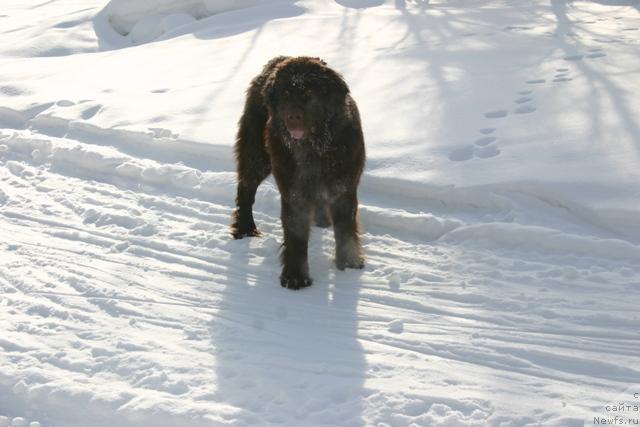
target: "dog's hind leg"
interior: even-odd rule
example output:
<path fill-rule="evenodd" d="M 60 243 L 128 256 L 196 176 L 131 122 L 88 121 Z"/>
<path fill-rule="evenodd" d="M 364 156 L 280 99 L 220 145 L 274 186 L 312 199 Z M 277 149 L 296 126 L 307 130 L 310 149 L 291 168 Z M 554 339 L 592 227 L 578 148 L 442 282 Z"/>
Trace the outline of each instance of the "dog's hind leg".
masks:
<path fill-rule="evenodd" d="M 340 270 L 347 268 L 352 268 L 361 269 L 364 265 L 364 259 L 360 241 L 358 220 L 357 215 L 358 204 L 357 195 L 353 192 L 348 192 L 338 198 L 331 207 L 331 212 L 334 229 L 335 242 L 336 246 L 336 267 Z"/>

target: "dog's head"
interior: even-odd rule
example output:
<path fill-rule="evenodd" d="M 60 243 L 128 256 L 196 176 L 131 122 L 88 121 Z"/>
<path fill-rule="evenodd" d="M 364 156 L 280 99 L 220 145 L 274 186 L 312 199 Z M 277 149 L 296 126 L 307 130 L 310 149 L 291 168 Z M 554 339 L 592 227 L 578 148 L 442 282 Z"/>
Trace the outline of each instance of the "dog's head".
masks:
<path fill-rule="evenodd" d="M 284 60 L 275 67 L 266 80 L 262 93 L 272 118 L 284 126 L 291 139 L 296 140 L 302 140 L 312 137 L 315 133 L 320 132 L 326 122 L 338 111 L 344 107 L 346 96 L 349 90 L 343 78 L 318 58 L 304 57 L 297 57 Z"/>

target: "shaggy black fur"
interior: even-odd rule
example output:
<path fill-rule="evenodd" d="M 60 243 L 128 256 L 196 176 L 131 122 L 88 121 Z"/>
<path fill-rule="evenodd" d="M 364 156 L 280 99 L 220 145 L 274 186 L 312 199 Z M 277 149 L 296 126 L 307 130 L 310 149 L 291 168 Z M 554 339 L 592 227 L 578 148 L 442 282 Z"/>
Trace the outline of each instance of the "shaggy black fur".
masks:
<path fill-rule="evenodd" d="M 364 260 L 359 236 L 357 188 L 365 161 L 364 141 L 358 109 L 343 78 L 318 58 L 280 56 L 267 63 L 260 74 L 253 79 L 247 91 L 244 111 L 240 120 L 235 149 L 238 178 L 236 205 L 231 230 L 235 239 L 260 235 L 253 220 L 252 208 L 258 186 L 272 172 L 281 194 L 281 219 L 284 231 L 284 242 L 281 257 L 282 266 L 281 285 L 292 290 L 311 285 L 307 257 L 307 250 L 311 221 L 324 228 L 333 225 L 336 244 L 336 265 L 338 269 L 363 268 Z"/>

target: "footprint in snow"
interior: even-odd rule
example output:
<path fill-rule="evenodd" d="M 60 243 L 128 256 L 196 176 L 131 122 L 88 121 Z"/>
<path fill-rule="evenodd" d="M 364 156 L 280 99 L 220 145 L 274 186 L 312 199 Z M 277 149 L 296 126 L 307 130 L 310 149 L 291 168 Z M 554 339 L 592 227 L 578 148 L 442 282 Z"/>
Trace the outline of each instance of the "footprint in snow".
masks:
<path fill-rule="evenodd" d="M 516 25 L 512 26 L 508 26 L 504 28 L 505 31 L 520 30 L 530 30 L 534 28 L 535 27 L 527 26 L 519 26 Z"/>
<path fill-rule="evenodd" d="M 488 146 L 482 147 L 476 150 L 476 156 L 484 159 L 494 157 L 500 154 L 500 150 L 494 145 L 490 145 Z"/>
<path fill-rule="evenodd" d="M 91 107 L 90 107 L 83 111 L 81 114 L 82 119 L 87 120 L 88 120 L 94 117 L 99 111 L 102 107 L 102 105 L 96 105 Z"/>
<path fill-rule="evenodd" d="M 482 137 L 476 140 L 475 143 L 478 146 L 484 147 L 496 141 L 497 139 L 496 137 L 490 136 L 485 136 L 487 137 Z"/>
<path fill-rule="evenodd" d="M 565 75 L 557 75 L 552 81 L 556 83 L 563 82 L 567 82 L 573 80 L 572 78 Z"/>
<path fill-rule="evenodd" d="M 455 150 L 451 152 L 449 156 L 449 160 L 454 161 L 464 161 L 468 160 L 472 158 L 474 154 L 474 147 L 469 145 Z"/>
<path fill-rule="evenodd" d="M 558 68 L 557 70 L 556 68 L 556 73 L 552 82 L 556 83 L 563 82 L 567 82 L 573 80 L 573 79 L 569 74 L 569 69 L 567 68 Z"/>
<path fill-rule="evenodd" d="M 498 137 L 490 136 L 483 136 L 475 140 L 474 145 L 469 145 L 456 149 L 450 153 L 449 158 L 452 161 L 467 161 L 474 157 L 482 159 L 485 159 L 497 156 L 501 152 L 494 144 Z M 492 129 L 492 132 L 496 129 Z"/>
<path fill-rule="evenodd" d="M 493 119 L 502 118 L 506 117 L 508 115 L 508 111 L 506 110 L 494 110 L 496 111 L 492 111 L 484 113 L 484 116 L 489 119 Z"/>
<path fill-rule="evenodd" d="M 601 51 L 603 50 L 599 48 L 594 48 L 596 49 L 590 49 L 588 54 L 577 54 L 565 56 L 563 59 L 567 61 L 580 61 L 586 58 L 590 59 L 601 58 L 606 56 L 606 53 Z"/>
<path fill-rule="evenodd" d="M 531 97 L 520 97 L 513 102 L 517 104 L 523 104 L 531 101 L 534 99 Z"/>
<path fill-rule="evenodd" d="M 515 109 L 514 112 L 516 114 L 528 114 L 533 112 L 536 111 L 536 108 L 532 106 L 527 104 L 528 105 L 523 105 Z"/>

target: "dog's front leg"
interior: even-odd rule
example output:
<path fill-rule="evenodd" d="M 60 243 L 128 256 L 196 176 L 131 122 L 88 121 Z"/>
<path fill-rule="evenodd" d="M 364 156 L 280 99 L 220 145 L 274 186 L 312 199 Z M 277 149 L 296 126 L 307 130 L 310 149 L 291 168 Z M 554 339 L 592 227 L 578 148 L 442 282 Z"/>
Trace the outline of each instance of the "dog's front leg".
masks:
<path fill-rule="evenodd" d="M 281 216 L 284 233 L 284 240 L 283 249 L 281 255 L 281 260 L 283 268 L 280 280 L 283 287 L 295 290 L 312 285 L 312 281 L 309 275 L 309 271 L 307 254 L 312 212 L 310 203 L 299 196 L 294 194 L 282 198 L 282 207 Z"/>

